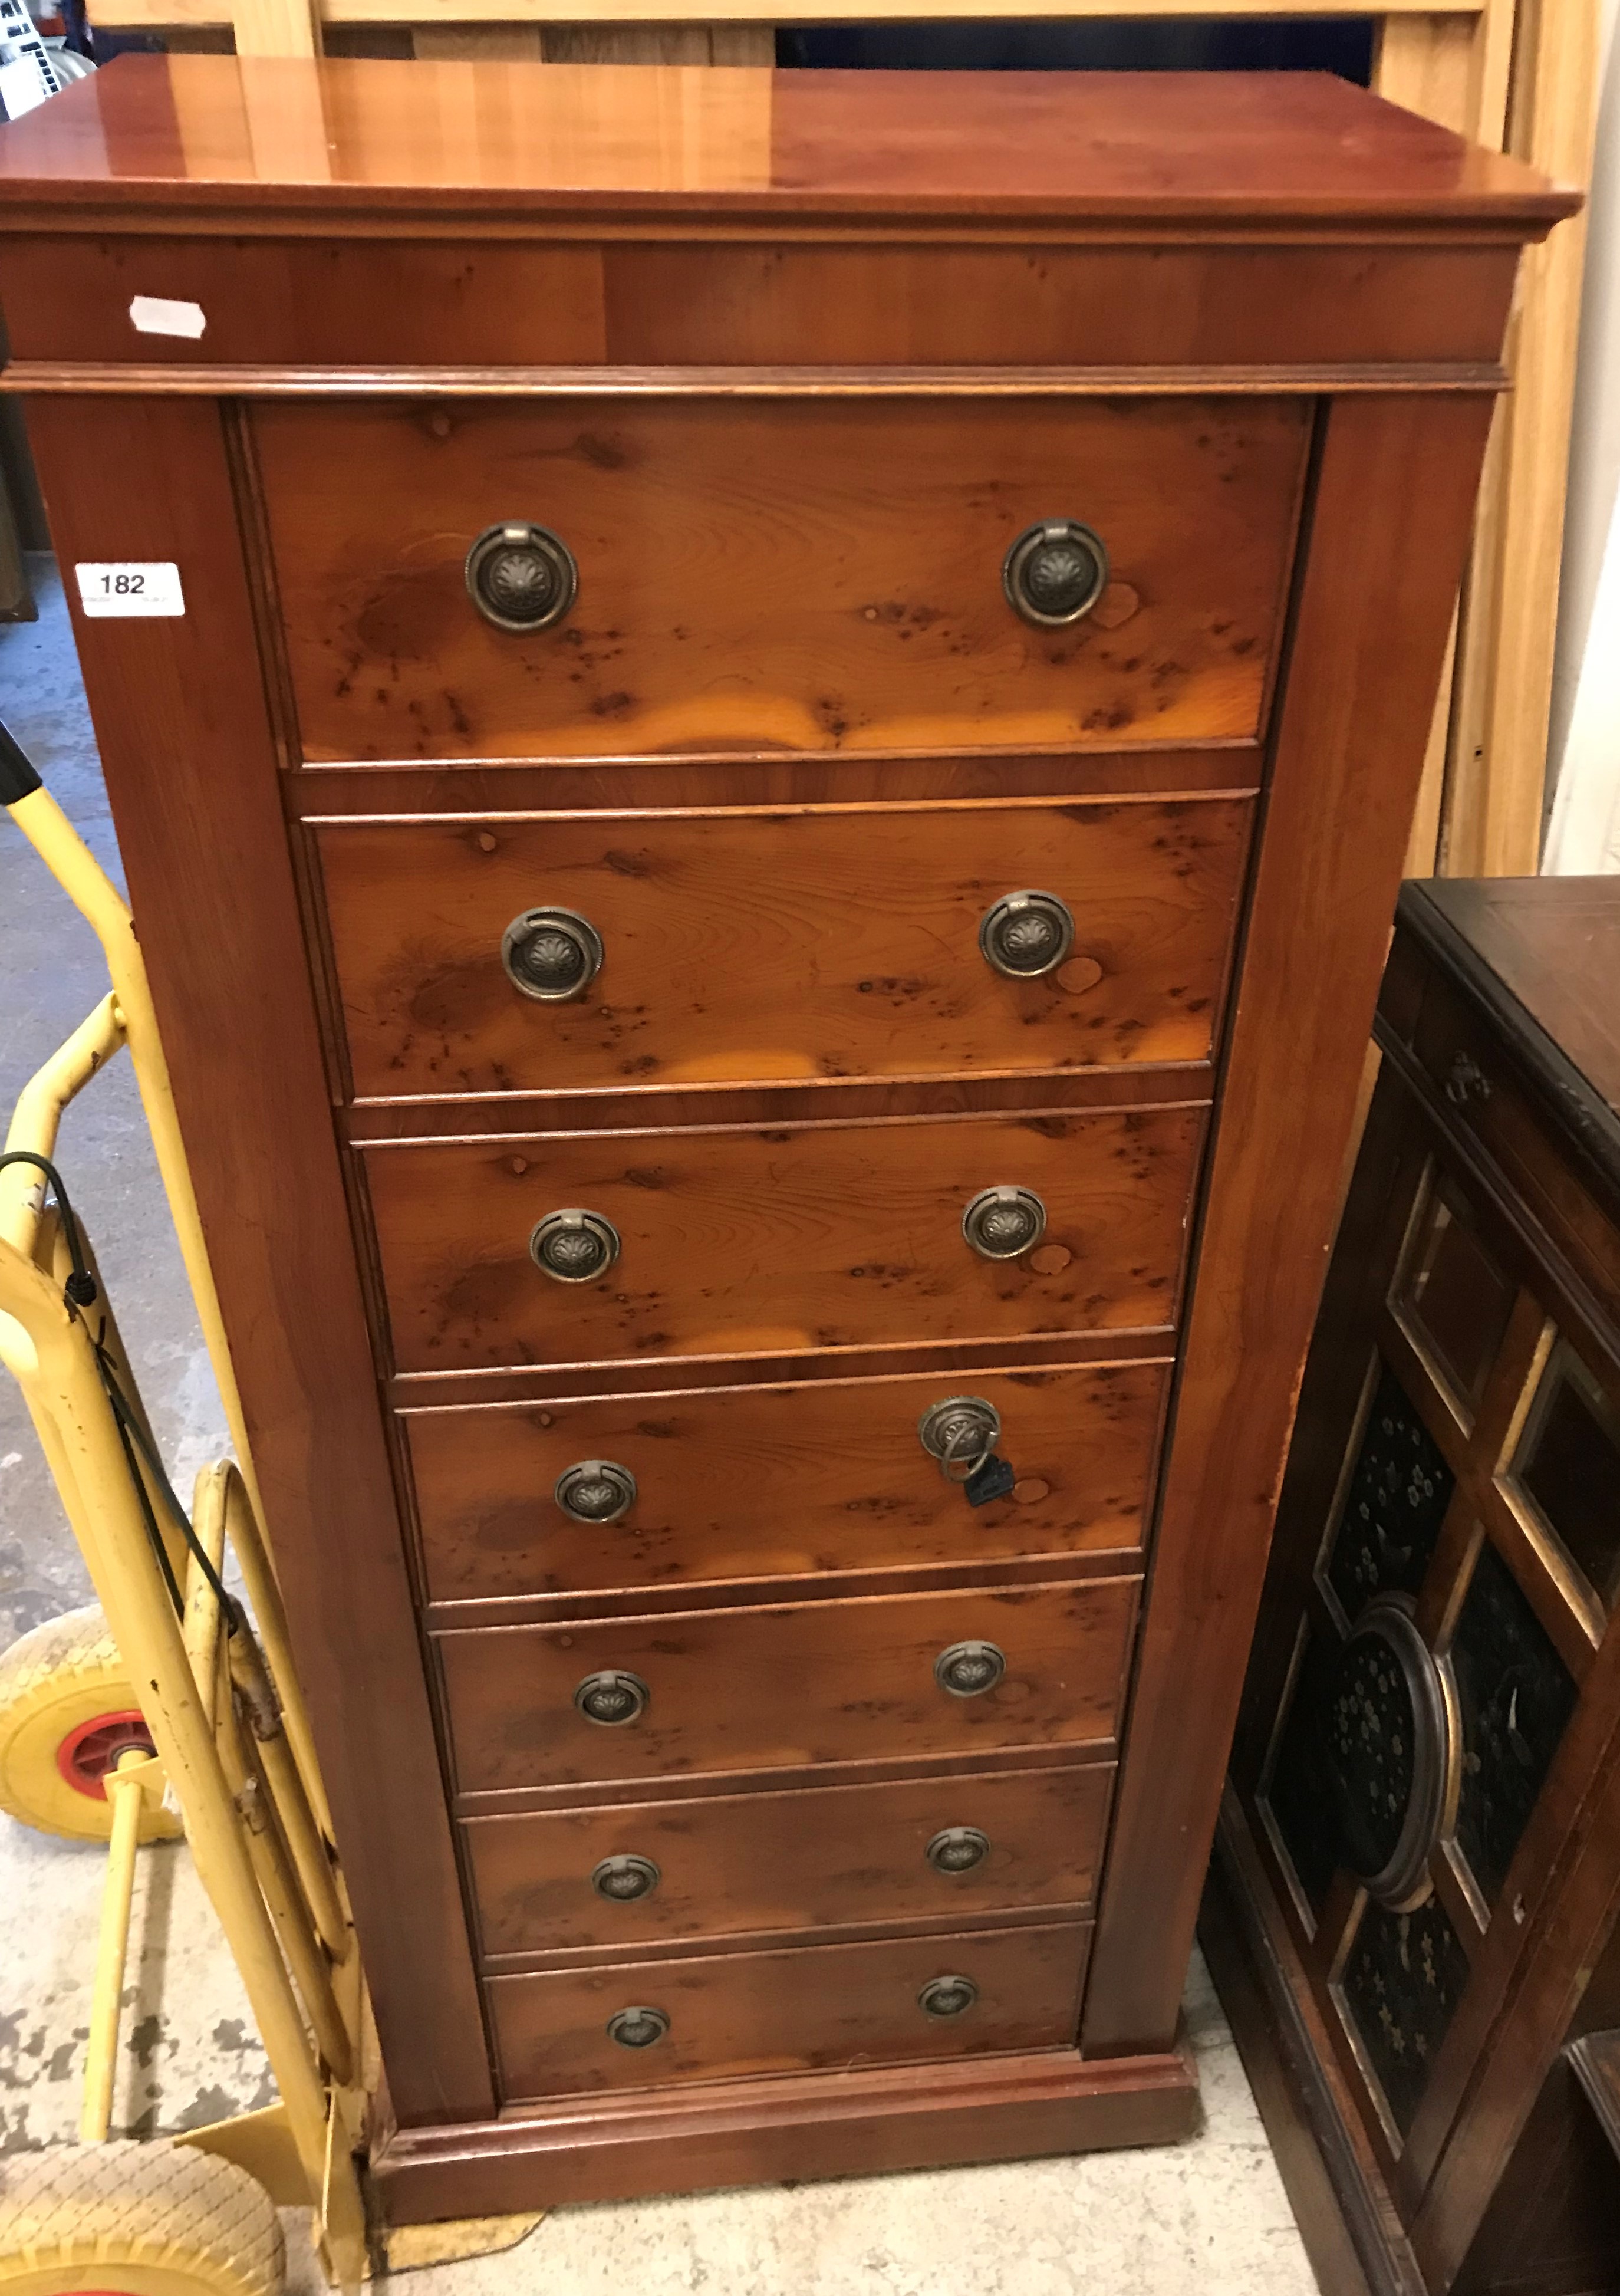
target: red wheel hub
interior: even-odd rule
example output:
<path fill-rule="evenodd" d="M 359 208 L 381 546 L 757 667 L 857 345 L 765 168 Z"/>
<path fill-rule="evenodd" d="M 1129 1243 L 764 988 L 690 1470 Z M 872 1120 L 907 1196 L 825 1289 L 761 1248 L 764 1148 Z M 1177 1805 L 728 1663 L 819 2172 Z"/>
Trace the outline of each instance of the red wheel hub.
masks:
<path fill-rule="evenodd" d="M 76 1791 L 93 1800 L 106 1800 L 104 1781 L 125 1752 L 136 1749 L 149 1755 L 154 1751 L 143 1716 L 136 1709 L 99 1714 L 81 1723 L 64 1737 L 57 1750 L 57 1765 L 62 1778 Z"/>

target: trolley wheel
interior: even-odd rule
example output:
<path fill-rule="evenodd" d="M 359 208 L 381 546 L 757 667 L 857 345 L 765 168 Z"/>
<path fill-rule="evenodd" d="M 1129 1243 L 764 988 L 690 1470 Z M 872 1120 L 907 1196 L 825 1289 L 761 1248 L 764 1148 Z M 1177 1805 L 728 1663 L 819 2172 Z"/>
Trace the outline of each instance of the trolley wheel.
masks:
<path fill-rule="evenodd" d="M 73 1839 L 107 1840 L 113 1813 L 102 1782 L 128 1748 L 151 1744 L 129 1677 L 99 1605 L 92 1604 L 37 1626 L 0 1655 L 0 1809 L 37 1830 Z M 149 1802 L 142 1817 L 141 1840 L 172 1839 L 183 1831 L 179 1819 Z"/>
<path fill-rule="evenodd" d="M 18 2173 L 0 2206 L 0 2287 L 10 2296 L 282 2296 L 285 2247 L 280 2220 L 266 2192 L 247 2172 L 232 2163 L 193 2148 L 159 2141 L 54 2148 Z"/>

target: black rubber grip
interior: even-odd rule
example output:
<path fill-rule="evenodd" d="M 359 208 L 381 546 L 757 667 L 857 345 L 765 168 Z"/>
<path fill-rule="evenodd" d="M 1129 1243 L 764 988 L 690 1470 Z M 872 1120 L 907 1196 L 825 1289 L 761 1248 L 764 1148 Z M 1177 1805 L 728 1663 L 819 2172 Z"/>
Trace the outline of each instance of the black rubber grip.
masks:
<path fill-rule="evenodd" d="M 0 805 L 10 807 L 42 787 L 41 778 L 22 750 L 0 720 Z"/>

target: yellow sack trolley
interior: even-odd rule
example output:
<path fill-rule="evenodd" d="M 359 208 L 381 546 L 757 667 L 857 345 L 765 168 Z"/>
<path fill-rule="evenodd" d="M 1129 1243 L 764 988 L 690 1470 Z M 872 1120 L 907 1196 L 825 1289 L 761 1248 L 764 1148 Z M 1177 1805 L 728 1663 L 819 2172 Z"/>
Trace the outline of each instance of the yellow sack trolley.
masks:
<path fill-rule="evenodd" d="M 112 989 L 20 1094 L 0 1162 L 0 1359 L 20 1384 L 99 1603 L 37 1628 L 0 1659 L 0 1808 L 49 1832 L 110 1841 L 79 2146 L 52 2149 L 20 2169 L 0 2206 L 0 2291 L 38 2296 L 277 2296 L 284 2268 L 278 2206 L 309 2205 L 328 2275 L 346 2290 L 357 2287 L 367 2259 L 364 2193 L 365 2005 L 357 1948 L 254 1487 L 250 1454 L 142 960 L 128 910 L 14 742 L 0 726 L 0 802 L 99 936 Z M 238 1458 L 201 1471 L 189 1521 L 166 1477 L 92 1253 L 53 1158 L 63 1109 L 124 1046 L 131 1059 Z M 239 1968 L 281 2096 L 275 2105 L 164 2141 L 107 2142 L 137 1842 L 183 1828 Z M 225 1586 L 227 1554 L 241 1574 L 245 1607 Z"/>

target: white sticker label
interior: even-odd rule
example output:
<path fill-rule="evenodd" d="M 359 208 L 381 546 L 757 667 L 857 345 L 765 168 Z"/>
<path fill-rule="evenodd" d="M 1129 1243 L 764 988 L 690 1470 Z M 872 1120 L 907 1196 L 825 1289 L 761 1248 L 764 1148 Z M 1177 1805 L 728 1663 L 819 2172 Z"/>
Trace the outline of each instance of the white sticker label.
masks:
<path fill-rule="evenodd" d="M 77 563 L 75 570 L 83 610 L 87 618 L 184 616 L 185 609 L 178 565 L 171 562 L 95 562 Z"/>
<path fill-rule="evenodd" d="M 28 52 L 28 42 L 13 43 L 25 48 L 25 53 L 0 64 L 0 106 L 7 121 L 16 121 L 57 92 L 44 59 Z"/>
<path fill-rule="evenodd" d="M 129 304 L 129 316 L 136 332 L 195 340 L 203 334 L 207 321 L 201 307 L 194 301 L 136 295 Z"/>

